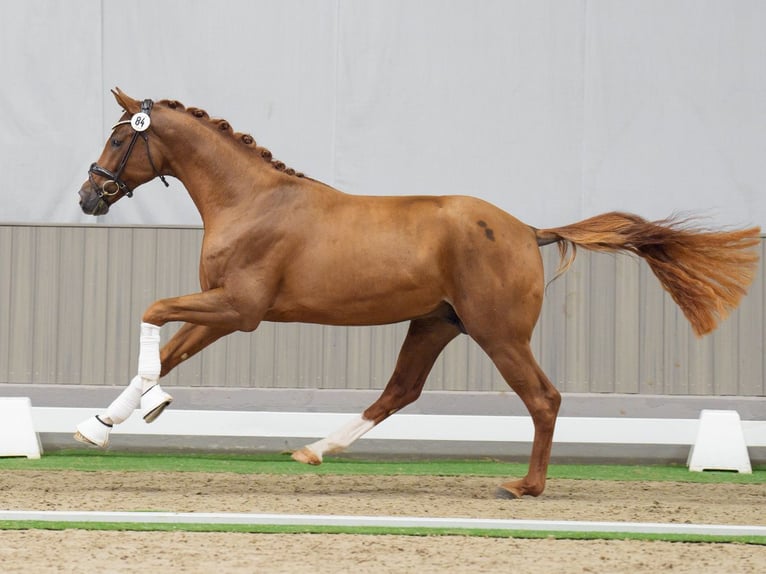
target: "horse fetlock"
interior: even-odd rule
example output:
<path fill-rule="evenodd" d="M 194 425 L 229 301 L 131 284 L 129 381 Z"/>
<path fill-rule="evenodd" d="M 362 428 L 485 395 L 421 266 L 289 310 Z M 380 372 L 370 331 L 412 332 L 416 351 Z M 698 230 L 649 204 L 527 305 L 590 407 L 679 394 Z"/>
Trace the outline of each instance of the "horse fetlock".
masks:
<path fill-rule="evenodd" d="M 541 484 L 530 482 L 525 478 L 503 483 L 496 490 L 496 498 L 515 499 L 526 495 L 536 497 L 540 495 L 544 490 L 545 486 L 544 482 Z"/>
<path fill-rule="evenodd" d="M 104 413 L 101 417 L 101 421 L 113 424 L 120 424 L 129 418 L 135 409 L 140 406 L 140 400 L 143 389 L 143 380 L 138 375 L 132 379 L 130 383 L 114 401 L 109 405 Z"/>

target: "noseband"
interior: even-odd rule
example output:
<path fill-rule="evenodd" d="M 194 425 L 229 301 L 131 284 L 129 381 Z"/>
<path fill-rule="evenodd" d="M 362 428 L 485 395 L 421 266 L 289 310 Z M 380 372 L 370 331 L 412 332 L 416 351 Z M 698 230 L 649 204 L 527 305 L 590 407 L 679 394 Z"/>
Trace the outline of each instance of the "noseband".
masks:
<path fill-rule="evenodd" d="M 154 163 L 151 155 L 147 132 L 150 122 L 150 115 L 154 102 L 150 99 L 145 99 L 141 104 L 141 112 L 129 120 L 125 120 L 116 124 L 113 128 L 126 123 L 130 124 L 134 131 L 126 151 L 121 160 L 115 172 L 110 171 L 94 162 L 89 169 L 89 180 L 94 191 L 101 200 L 113 196 L 122 191 L 128 197 L 132 197 L 133 191 L 121 177 L 139 136 L 144 140 L 150 165 L 165 186 L 170 187 L 164 176 L 160 174 Z M 93 179 L 94 174 L 107 179 L 100 187 Z"/>

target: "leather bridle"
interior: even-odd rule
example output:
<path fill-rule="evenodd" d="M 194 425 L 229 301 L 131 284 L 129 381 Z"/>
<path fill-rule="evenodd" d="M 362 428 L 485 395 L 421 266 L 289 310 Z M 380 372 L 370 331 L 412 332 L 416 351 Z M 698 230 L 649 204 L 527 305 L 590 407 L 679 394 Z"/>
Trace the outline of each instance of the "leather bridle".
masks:
<path fill-rule="evenodd" d="M 113 126 L 113 130 L 121 124 L 130 124 L 133 129 L 133 133 L 125 153 L 114 172 L 99 165 L 95 162 L 89 168 L 89 180 L 93 190 L 99 198 L 106 202 L 105 198 L 114 196 L 122 192 L 128 197 L 132 197 L 133 191 L 121 177 L 132 152 L 139 137 L 143 139 L 146 145 L 148 159 L 151 167 L 167 188 L 169 185 L 165 178 L 156 167 L 152 158 L 146 128 L 139 130 L 134 123 L 138 114 L 129 120 L 124 120 Z M 147 126 L 153 105 L 152 99 L 145 99 L 141 104 L 141 114 L 145 114 Z M 100 186 L 94 180 L 93 175 L 107 178 Z"/>

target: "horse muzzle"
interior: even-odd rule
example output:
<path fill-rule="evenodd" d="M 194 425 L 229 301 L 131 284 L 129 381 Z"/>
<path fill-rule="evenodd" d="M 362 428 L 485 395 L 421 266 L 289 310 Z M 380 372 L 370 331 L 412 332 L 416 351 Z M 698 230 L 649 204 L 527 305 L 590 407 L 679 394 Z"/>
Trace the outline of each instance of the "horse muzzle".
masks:
<path fill-rule="evenodd" d="M 104 215 L 109 211 L 109 205 L 105 199 L 92 189 L 89 183 L 85 183 L 78 193 L 80 197 L 79 204 L 83 212 L 86 214 L 95 216 Z"/>

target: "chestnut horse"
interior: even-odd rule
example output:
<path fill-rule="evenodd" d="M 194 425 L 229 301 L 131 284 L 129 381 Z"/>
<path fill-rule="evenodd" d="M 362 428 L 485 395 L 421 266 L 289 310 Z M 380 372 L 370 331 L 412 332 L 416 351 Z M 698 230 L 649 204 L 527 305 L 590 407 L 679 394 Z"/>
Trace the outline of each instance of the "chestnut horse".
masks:
<path fill-rule="evenodd" d="M 759 228 L 723 231 L 696 228 L 675 217 L 654 223 L 627 213 L 611 212 L 561 227 L 537 230 L 481 199 L 463 196 L 368 197 L 346 194 L 285 167 L 249 135 L 234 132 L 227 121 L 212 119 L 200 108 L 186 108 L 178 101 L 136 101 L 117 89 L 112 93 L 125 112 L 79 192 L 83 212 L 104 215 L 115 202 L 154 177 L 172 176 L 183 182 L 205 224 L 199 272 L 201 292 L 156 301 L 146 309 L 142 319 L 138 375 L 105 413 L 79 425 L 77 439 L 104 447 L 111 426 L 124 420 L 140 404 L 150 422 L 173 400 L 157 384 L 159 378 L 216 340 L 235 331 L 253 331 L 262 321 L 318 323 L 332 325 L 379 325 L 409 320 L 410 325 L 391 378 L 379 398 L 355 419 L 327 437 L 293 453 L 294 460 L 319 465 L 324 454 L 343 449 L 392 414 L 418 398 L 438 354 L 460 333 L 468 334 L 479 344 L 526 406 L 534 423 L 534 437 L 527 476 L 500 485 L 498 497 L 538 496 L 544 489 L 560 395 L 533 358 L 529 342 L 543 302 L 544 276 L 539 246 L 558 243 L 562 255 L 561 274 L 571 263 L 577 247 L 606 252 L 627 251 L 643 258 L 687 317 L 697 335 L 707 334 L 738 304 L 752 280 L 758 262 Z M 159 351 L 159 328 L 172 320 L 185 323 Z"/>

